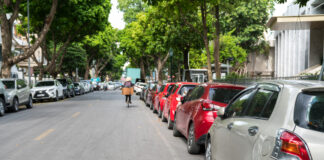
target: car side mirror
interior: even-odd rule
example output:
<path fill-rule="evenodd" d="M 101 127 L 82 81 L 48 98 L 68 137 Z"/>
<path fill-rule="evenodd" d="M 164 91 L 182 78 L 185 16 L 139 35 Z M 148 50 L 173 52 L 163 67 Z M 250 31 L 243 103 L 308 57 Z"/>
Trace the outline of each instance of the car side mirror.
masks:
<path fill-rule="evenodd" d="M 17 85 L 17 88 L 20 89 L 23 87 L 21 85 Z"/>

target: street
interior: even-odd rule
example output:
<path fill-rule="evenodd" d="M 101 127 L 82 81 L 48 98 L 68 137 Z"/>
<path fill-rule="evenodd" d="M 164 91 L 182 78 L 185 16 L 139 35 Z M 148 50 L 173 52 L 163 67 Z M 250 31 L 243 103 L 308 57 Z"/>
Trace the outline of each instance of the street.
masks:
<path fill-rule="evenodd" d="M 154 113 L 139 100 L 138 96 L 132 96 L 133 102 L 130 108 L 127 108 L 120 90 L 116 91 L 99 91 L 56 102 L 51 102 L 35 103 L 33 109 L 25 109 L 25 106 L 21 106 L 21 110 L 17 113 L 9 113 L 5 116 L 0 118 L 0 156 L 2 160 L 103 160 L 107 159 L 112 160 L 128 160 L 132 159 L 141 160 L 195 160 L 204 159 L 204 154 L 196 155 L 190 155 L 187 151 L 185 138 L 181 138 L 173 137 L 172 131 L 167 129 L 166 123 L 162 122 Z"/>

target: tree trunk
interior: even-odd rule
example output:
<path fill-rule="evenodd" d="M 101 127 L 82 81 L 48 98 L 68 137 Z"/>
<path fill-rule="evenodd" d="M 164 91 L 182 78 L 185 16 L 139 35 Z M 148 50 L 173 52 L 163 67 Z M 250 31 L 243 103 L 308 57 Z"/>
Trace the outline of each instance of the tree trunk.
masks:
<path fill-rule="evenodd" d="M 206 12 L 207 8 L 206 1 L 204 0 L 201 6 L 200 5 L 201 13 L 202 20 L 203 26 L 203 35 L 204 45 L 206 50 L 207 58 L 207 68 L 208 82 L 212 82 L 212 77 L 211 60 L 209 46 L 208 34 L 207 27 L 207 10 Z"/>
<path fill-rule="evenodd" d="M 140 60 L 140 64 L 141 74 L 140 72 L 141 79 L 145 79 L 146 78 L 146 75 L 144 61 L 142 56 L 142 60 Z M 147 80 L 145 80 L 145 81 L 146 81 Z"/>
<path fill-rule="evenodd" d="M 214 18 L 217 20 L 214 23 L 215 30 L 214 35 L 214 62 L 215 66 L 216 78 L 219 79 L 221 78 L 221 72 L 220 55 L 219 51 L 220 45 L 219 43 L 220 39 L 220 30 L 219 11 L 219 7 L 217 4 L 214 9 L 215 9 Z"/>
<path fill-rule="evenodd" d="M 19 13 L 19 10 L 20 0 L 16 0 L 15 6 L 5 6 L 9 4 L 4 4 L 3 1 L 0 1 L 0 10 L 2 11 L 0 14 L 1 27 L 2 45 L 2 61 L 7 63 L 3 63 L 2 68 L 1 75 L 4 79 L 10 77 L 10 68 L 14 65 L 30 57 L 36 50 L 43 41 L 51 25 L 55 15 L 57 6 L 58 0 L 53 0 L 52 2 L 52 6 L 49 14 L 46 18 L 44 26 L 41 32 L 39 37 L 31 47 L 26 51 L 24 53 L 17 56 L 11 56 L 12 38 L 12 31 L 14 22 L 17 18 Z M 4 7 L 9 8 L 13 8 L 13 11 L 10 19 L 8 21 Z"/>
<path fill-rule="evenodd" d="M 158 56 L 156 57 L 157 67 L 157 74 L 156 72 L 157 76 L 158 84 L 162 85 L 163 81 L 163 77 L 162 72 L 163 67 L 165 64 L 168 58 L 170 53 L 168 52 L 166 56 L 162 59 L 162 56 Z"/>
<path fill-rule="evenodd" d="M 183 60 L 184 64 L 185 80 L 188 82 L 192 82 L 190 75 L 189 64 L 189 56 L 190 46 L 186 46 L 188 47 L 184 47 L 183 52 Z M 180 76 L 181 78 L 181 75 Z"/>
<path fill-rule="evenodd" d="M 44 71 L 43 67 L 41 67 L 39 71 L 38 79 L 41 80 L 43 79 Z"/>
<path fill-rule="evenodd" d="M 88 78 L 89 76 L 90 64 L 89 64 L 91 60 L 89 59 L 91 58 L 87 58 L 86 65 L 86 71 L 85 69 L 84 79 L 86 80 L 90 79 Z"/>

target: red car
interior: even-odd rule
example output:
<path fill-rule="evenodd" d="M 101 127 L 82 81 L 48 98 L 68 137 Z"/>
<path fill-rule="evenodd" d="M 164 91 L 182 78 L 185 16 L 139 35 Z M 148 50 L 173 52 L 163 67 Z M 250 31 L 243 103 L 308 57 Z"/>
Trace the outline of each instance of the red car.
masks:
<path fill-rule="evenodd" d="M 179 104 L 180 106 L 181 97 L 185 96 L 188 91 L 192 89 L 196 86 L 198 85 L 198 83 L 184 82 L 178 82 L 180 83 L 176 83 L 175 86 L 172 91 L 168 96 L 167 94 L 167 98 L 164 104 L 162 116 L 162 121 L 167 121 L 168 123 L 168 129 L 172 129 L 174 120 L 174 114 L 176 109 Z"/>
<path fill-rule="evenodd" d="M 147 96 L 146 101 L 146 105 L 150 107 L 150 109 L 153 109 L 153 106 L 155 98 L 159 91 L 161 87 L 160 85 L 156 85 L 151 89 L 149 90 Z"/>
<path fill-rule="evenodd" d="M 158 113 L 158 117 L 162 117 L 162 113 L 164 105 L 165 99 L 166 101 L 166 96 L 170 93 L 175 85 L 175 83 L 168 83 L 164 86 L 165 87 L 160 89 L 160 93 L 155 97 L 154 104 L 153 113 Z"/>
<path fill-rule="evenodd" d="M 189 153 L 194 154 L 199 153 L 201 147 L 204 143 L 209 129 L 217 116 L 217 112 L 220 107 L 226 107 L 230 100 L 238 93 L 246 87 L 228 84 L 214 83 L 207 83 L 195 87 L 189 95 L 185 97 L 185 101 L 176 110 L 174 123 L 173 128 L 173 135 L 176 136 L 184 135 L 187 139 L 187 149 Z"/>

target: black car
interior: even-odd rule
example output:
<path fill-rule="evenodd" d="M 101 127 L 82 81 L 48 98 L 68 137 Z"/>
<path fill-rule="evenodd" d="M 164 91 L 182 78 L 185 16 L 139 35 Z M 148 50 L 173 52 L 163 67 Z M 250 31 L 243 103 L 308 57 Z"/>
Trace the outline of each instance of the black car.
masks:
<path fill-rule="evenodd" d="M 71 79 L 67 78 L 64 78 L 60 79 L 56 79 L 62 84 L 63 88 L 63 92 L 65 97 L 73 97 L 75 96 L 74 85 L 74 84 Z"/>

